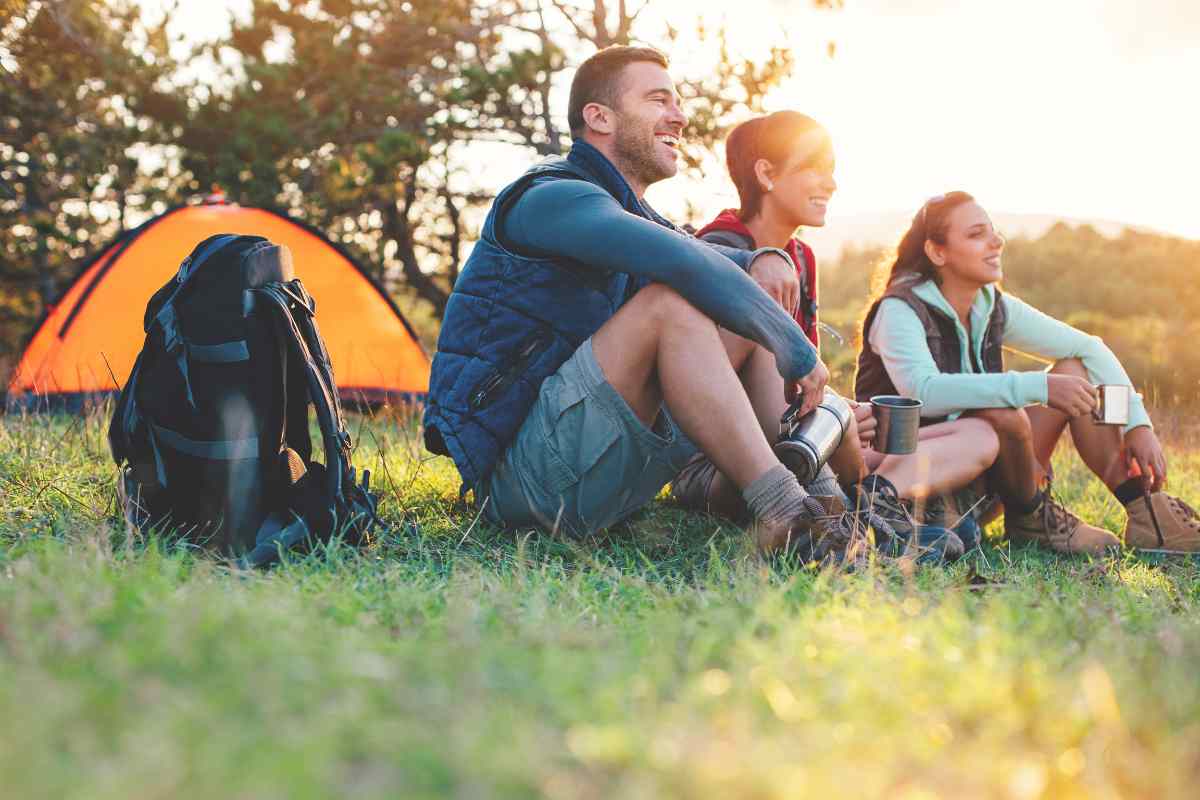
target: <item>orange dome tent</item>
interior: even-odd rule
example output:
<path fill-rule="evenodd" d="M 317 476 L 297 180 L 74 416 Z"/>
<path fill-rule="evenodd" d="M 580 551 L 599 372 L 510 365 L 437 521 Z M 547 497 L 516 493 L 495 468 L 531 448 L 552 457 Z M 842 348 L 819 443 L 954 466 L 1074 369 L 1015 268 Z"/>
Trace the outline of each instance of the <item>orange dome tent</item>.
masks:
<path fill-rule="evenodd" d="M 222 232 L 259 235 L 291 248 L 297 275 L 316 301 L 317 317 L 343 400 L 351 403 L 414 400 L 427 392 L 431 364 L 413 330 L 383 289 L 342 249 L 311 227 L 276 212 L 212 201 L 174 208 L 120 237 L 83 265 L 82 271 L 38 326 L 16 367 L 9 386 L 9 405 L 24 408 L 66 405 L 71 407 L 94 397 L 115 392 L 125 382 L 144 341 L 143 314 L 148 298 L 176 272 L 181 261 L 204 238 Z"/>

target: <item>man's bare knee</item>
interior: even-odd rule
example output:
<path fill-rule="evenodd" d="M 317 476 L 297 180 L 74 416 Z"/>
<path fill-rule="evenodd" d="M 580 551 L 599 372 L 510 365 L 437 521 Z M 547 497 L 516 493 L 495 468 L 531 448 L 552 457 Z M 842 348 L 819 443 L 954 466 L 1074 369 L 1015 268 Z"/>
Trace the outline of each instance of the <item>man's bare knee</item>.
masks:
<path fill-rule="evenodd" d="M 716 328 L 716 324 L 674 289 L 662 283 L 652 283 L 639 291 L 633 300 L 645 305 L 656 321 L 674 326 L 682 325 L 700 325 Z"/>
<path fill-rule="evenodd" d="M 1023 440 L 1032 438 L 1032 427 L 1028 416 L 1023 408 L 992 408 L 990 409 L 980 409 L 972 412 L 972 416 L 987 423 L 1000 438 L 1011 440 L 1016 439 Z"/>

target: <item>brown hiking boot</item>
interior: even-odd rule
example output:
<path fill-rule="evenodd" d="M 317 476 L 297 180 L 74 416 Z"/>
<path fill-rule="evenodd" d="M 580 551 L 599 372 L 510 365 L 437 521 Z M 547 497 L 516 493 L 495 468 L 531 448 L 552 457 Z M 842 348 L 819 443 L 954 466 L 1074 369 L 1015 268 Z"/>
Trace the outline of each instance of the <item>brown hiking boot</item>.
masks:
<path fill-rule="evenodd" d="M 1128 520 L 1125 532 L 1125 542 L 1129 547 L 1182 552 L 1200 552 L 1200 518 L 1195 510 L 1182 500 L 1162 492 L 1156 492 L 1148 496 L 1153 509 L 1153 515 L 1142 497 L 1125 506 L 1128 516 Z"/>
<path fill-rule="evenodd" d="M 708 493 L 716 474 L 716 466 L 702 453 L 697 453 L 691 457 L 671 483 L 670 496 L 685 509 L 708 512 Z"/>
<path fill-rule="evenodd" d="M 796 555 L 804 562 L 829 560 L 850 564 L 856 563 L 866 558 L 867 540 L 864 529 L 856 523 L 854 515 L 848 513 L 842 500 L 838 497 L 809 495 L 804 502 L 805 510 L 789 522 L 770 525 L 756 520 L 750 529 L 761 552 L 770 554 L 784 552 Z"/>
<path fill-rule="evenodd" d="M 1085 523 L 1052 497 L 1047 487 L 1038 506 L 1027 514 L 1015 514 L 1005 513 L 1005 529 L 1010 540 L 1017 543 L 1032 542 L 1059 553 L 1100 555 L 1111 549 L 1120 548 L 1120 540 L 1111 532 Z"/>
<path fill-rule="evenodd" d="M 715 514 L 735 520 L 744 520 L 748 518 L 748 509 L 740 494 L 735 491 L 727 497 L 717 497 L 713 495 L 713 486 L 719 470 L 704 453 L 696 453 L 686 464 L 672 482 L 670 491 L 671 497 L 685 509 Z"/>

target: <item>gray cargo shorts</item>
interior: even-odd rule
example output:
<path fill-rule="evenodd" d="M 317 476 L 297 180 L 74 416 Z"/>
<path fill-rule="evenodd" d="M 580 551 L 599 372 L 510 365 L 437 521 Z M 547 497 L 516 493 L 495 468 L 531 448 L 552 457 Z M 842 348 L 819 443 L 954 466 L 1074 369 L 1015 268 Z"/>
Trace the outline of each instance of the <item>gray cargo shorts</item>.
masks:
<path fill-rule="evenodd" d="M 487 520 L 510 527 L 537 526 L 581 536 L 612 526 L 654 498 L 666 483 L 672 481 L 696 450 L 663 407 L 652 429 L 645 426 L 603 375 L 588 338 L 560 368 L 543 382 L 536 402 L 489 478 L 476 487 L 475 495 Z"/>

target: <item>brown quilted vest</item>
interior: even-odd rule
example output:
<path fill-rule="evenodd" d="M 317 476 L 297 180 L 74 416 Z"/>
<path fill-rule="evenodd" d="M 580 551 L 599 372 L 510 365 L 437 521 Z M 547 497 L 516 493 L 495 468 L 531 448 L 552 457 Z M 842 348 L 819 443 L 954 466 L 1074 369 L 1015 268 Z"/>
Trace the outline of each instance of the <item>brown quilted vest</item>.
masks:
<path fill-rule="evenodd" d="M 855 395 L 858 401 L 867 401 L 873 396 L 883 394 L 898 394 L 894 383 L 888 374 L 881 357 L 870 348 L 868 341 L 870 330 L 883 298 L 894 297 L 903 300 L 916 314 L 922 323 L 931 355 L 942 373 L 960 373 L 962 360 L 955 320 L 936 307 L 928 304 L 915 295 L 913 290 L 920 280 L 899 280 L 889 287 L 883 295 L 873 303 L 863 323 L 862 338 L 855 379 Z M 995 300 L 982 343 L 982 364 L 974 364 L 974 372 L 1003 372 L 1002 340 L 1007 314 L 1001 292 L 997 286 Z M 944 421 L 944 418 L 921 418 L 922 426 Z"/>

